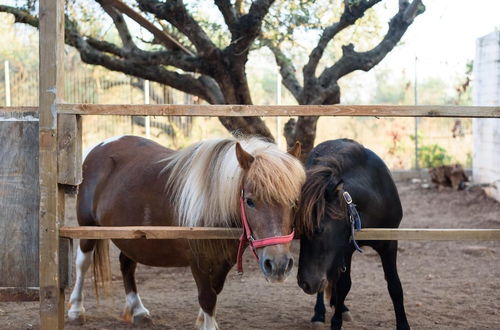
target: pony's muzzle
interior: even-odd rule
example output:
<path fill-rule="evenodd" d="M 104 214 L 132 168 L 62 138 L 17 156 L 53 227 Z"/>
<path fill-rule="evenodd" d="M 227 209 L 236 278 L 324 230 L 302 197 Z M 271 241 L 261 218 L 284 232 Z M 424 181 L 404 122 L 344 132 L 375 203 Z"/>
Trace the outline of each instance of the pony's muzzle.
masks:
<path fill-rule="evenodd" d="M 299 287 L 301 287 L 304 292 L 308 294 L 314 294 L 318 292 L 323 291 L 326 286 L 327 282 L 326 279 L 322 279 L 319 281 L 308 281 L 300 277 L 298 279 L 298 283 Z"/>
<path fill-rule="evenodd" d="M 266 278 L 272 282 L 281 282 L 285 280 L 288 276 L 292 270 L 294 261 L 293 258 L 289 252 L 277 254 L 267 253 L 269 252 L 265 249 L 262 254 L 260 261 L 260 267 L 262 271 Z"/>

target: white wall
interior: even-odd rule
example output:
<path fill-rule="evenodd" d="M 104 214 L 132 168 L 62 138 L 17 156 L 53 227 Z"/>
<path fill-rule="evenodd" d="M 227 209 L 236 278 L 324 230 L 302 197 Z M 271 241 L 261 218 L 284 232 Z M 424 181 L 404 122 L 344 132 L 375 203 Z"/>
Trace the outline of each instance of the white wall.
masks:
<path fill-rule="evenodd" d="M 488 183 L 493 186 L 486 189 L 486 193 L 500 202 L 500 119 L 473 119 L 473 179 L 475 183 Z M 476 56 L 474 64 L 474 104 L 480 106 L 500 106 L 500 31 L 496 31 L 478 39 L 476 43 Z"/>

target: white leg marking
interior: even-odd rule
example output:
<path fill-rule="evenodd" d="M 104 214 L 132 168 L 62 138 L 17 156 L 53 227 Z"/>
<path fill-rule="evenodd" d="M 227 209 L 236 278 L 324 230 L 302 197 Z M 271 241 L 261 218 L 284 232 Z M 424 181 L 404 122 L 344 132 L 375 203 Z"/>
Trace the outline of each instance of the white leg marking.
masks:
<path fill-rule="evenodd" d="M 89 268 L 91 263 L 92 255 L 92 251 L 85 253 L 82 252 L 79 245 L 77 251 L 76 264 L 76 278 L 75 285 L 69 300 L 70 308 L 68 311 L 68 317 L 70 321 L 80 320 L 83 321 L 84 314 L 85 310 L 83 306 L 83 287 L 85 274 Z"/>
<path fill-rule="evenodd" d="M 214 312 L 214 316 L 210 316 L 209 314 L 204 312 L 204 317 L 203 330 L 215 330 L 219 329 L 218 325 L 215 319 L 215 314 Z"/>
<path fill-rule="evenodd" d="M 203 325 L 204 321 L 204 313 L 201 307 L 199 310 L 199 311 L 195 324 L 195 328 L 197 329 L 201 329 Z"/>
<path fill-rule="evenodd" d="M 207 330 L 218 330 L 219 328 L 215 318 L 216 313 L 214 308 L 214 314 L 215 315 L 211 316 L 209 314 L 204 312 L 202 308 L 200 308 L 196 321 L 195 326 L 196 329 Z"/>
<path fill-rule="evenodd" d="M 133 292 L 129 292 L 126 297 L 125 313 L 127 316 L 127 314 L 131 316 L 132 320 L 130 321 L 133 321 L 134 317 L 139 316 L 148 316 L 151 314 L 150 313 L 143 305 L 140 297 L 137 293 Z"/>

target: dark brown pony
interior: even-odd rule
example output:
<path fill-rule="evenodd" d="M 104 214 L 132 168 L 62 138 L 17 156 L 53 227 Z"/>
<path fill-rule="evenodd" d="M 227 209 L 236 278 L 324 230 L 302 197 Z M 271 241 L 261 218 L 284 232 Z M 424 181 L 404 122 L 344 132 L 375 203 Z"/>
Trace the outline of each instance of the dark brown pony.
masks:
<path fill-rule="evenodd" d="M 402 209 L 398 193 L 389 171 L 383 161 L 373 152 L 354 141 L 346 139 L 325 141 L 312 150 L 306 163 L 307 177 L 303 187 L 297 215 L 297 227 L 302 232 L 298 273 L 298 284 L 308 294 L 318 293 L 313 322 L 325 322 L 325 309 L 323 299 L 323 290 L 328 282 L 330 292 L 325 291 L 330 297 L 330 303 L 335 309 L 331 322 L 331 329 L 341 329 L 343 319 L 348 318 L 348 311 L 344 301 L 351 287 L 351 259 L 356 247 L 351 238 L 352 229 L 345 192 L 349 193 L 357 207 L 362 223 L 362 227 L 373 228 L 398 228 L 402 218 Z M 403 302 L 403 291 L 397 270 L 397 241 L 358 241 L 359 245 L 366 245 L 371 247 L 380 255 L 389 293 L 394 306 L 397 330 L 409 329 Z M 351 215 L 356 213 L 351 209 Z"/>
<path fill-rule="evenodd" d="M 298 144 L 288 153 L 280 151 L 275 145 L 256 138 L 207 140 L 175 152 L 147 139 L 131 136 L 125 136 L 104 141 L 92 149 L 85 159 L 83 165 L 83 181 L 79 188 L 77 203 L 77 215 L 79 224 L 83 226 L 176 226 L 241 227 L 239 196 L 243 192 L 244 210 L 255 239 L 291 234 L 293 225 L 292 210 L 298 199 L 305 176 L 303 165 L 294 157 L 301 152 Z M 197 319 L 197 326 L 206 329 L 216 329 L 215 312 L 217 296 L 221 291 L 227 274 L 235 263 L 238 240 L 154 240 L 138 239 L 134 240 L 112 240 L 121 252 L 119 257 L 126 295 L 124 318 L 136 324 L 151 322 L 150 313 L 143 305 L 137 291 L 134 275 L 137 263 L 161 267 L 190 267 L 198 288 L 198 298 L 201 309 Z M 81 239 L 77 254 L 76 263 L 76 285 L 71 295 L 68 316 L 71 321 L 84 322 L 84 314 L 82 290 L 85 273 L 89 268 L 94 250 L 95 279 L 109 280 L 109 261 L 106 241 L 89 240 Z M 287 243 L 263 247 L 257 250 L 260 267 L 265 277 L 271 281 L 284 281 L 294 264 Z"/>

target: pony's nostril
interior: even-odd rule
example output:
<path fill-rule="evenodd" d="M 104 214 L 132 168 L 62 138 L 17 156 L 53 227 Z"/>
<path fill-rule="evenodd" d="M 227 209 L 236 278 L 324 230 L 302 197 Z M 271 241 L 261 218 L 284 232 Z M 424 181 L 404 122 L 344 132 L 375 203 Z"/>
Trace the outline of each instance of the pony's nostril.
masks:
<path fill-rule="evenodd" d="M 268 274 L 272 274 L 273 270 L 273 264 L 271 260 L 269 259 L 265 259 L 264 262 L 264 269 L 267 275 Z"/>

